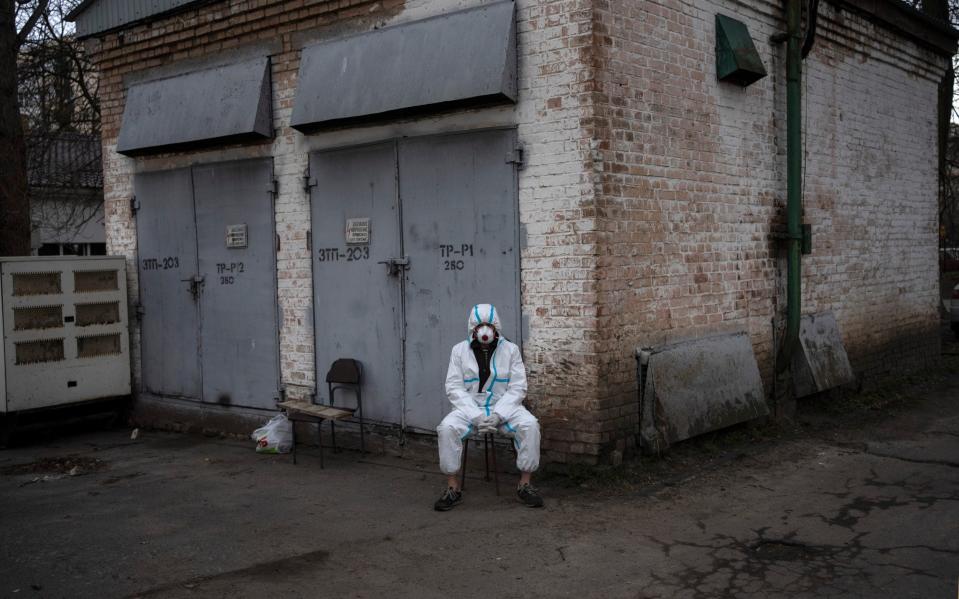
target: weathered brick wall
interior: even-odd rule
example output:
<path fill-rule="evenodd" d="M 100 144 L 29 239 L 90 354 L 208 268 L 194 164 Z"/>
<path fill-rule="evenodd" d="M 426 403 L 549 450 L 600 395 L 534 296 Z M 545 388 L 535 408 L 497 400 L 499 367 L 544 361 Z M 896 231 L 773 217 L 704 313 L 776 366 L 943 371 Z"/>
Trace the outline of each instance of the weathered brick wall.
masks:
<path fill-rule="evenodd" d="M 803 300 L 814 311 L 832 310 L 836 314 L 853 367 L 870 382 L 888 374 L 913 370 L 939 358 L 938 311 L 937 86 L 947 60 L 848 12 L 841 12 L 828 3 L 823 10 L 826 42 L 818 47 L 806 72 L 807 124 L 806 217 L 816 231 L 813 254 L 803 262 L 808 274 Z"/>
<path fill-rule="evenodd" d="M 129 256 L 131 300 L 137 302 L 135 222 L 128 201 L 133 194 L 133 173 L 210 161 L 272 155 L 280 190 L 276 200 L 276 224 L 281 246 L 278 257 L 282 381 L 292 396 L 310 392 L 314 384 L 311 264 L 306 238 L 309 227 L 309 200 L 301 185 L 309 150 L 324 145 L 387 138 L 407 130 L 422 134 L 456 127 L 455 120 L 429 119 L 382 128 L 370 127 L 353 134 L 341 132 L 304 136 L 289 127 L 301 47 L 321 40 L 481 4 L 451 0 L 305 2 L 301 0 L 226 0 L 89 42 L 101 74 L 108 244 L 110 252 Z M 596 427 L 579 416 L 596 395 L 598 370 L 595 355 L 597 289 L 592 177 L 587 175 L 592 157 L 591 100 L 592 11 L 588 0 L 539 1 L 522 0 L 516 4 L 519 53 L 519 101 L 515 109 L 470 112 L 463 128 L 515 124 L 528 158 L 519 178 L 520 219 L 526 235 L 522 256 L 522 303 L 529 327 L 524 346 L 531 383 L 529 403 L 545 424 L 545 459 L 563 461 L 597 454 L 598 448 L 583 428 Z M 275 140 L 269 143 L 133 160 L 115 153 L 127 85 L 139 77 L 167 73 L 178 64 L 194 69 L 257 44 L 271 44 Z M 133 347 L 138 350 L 139 330 L 133 327 Z M 139 381 L 139 351 L 135 351 L 135 375 Z"/>
<path fill-rule="evenodd" d="M 784 311 L 785 262 L 770 233 L 785 226 L 785 48 L 769 41 L 785 25 L 779 3 L 696 0 L 623 1 L 597 0 L 595 31 L 602 49 L 597 66 L 602 181 L 596 208 L 601 218 L 599 339 L 603 441 L 628 445 L 637 417 L 633 348 L 723 331 L 748 330 L 768 389 L 774 364 L 772 318 Z M 937 353 L 936 318 L 936 83 L 946 60 L 862 16 L 822 4 L 819 40 L 804 66 L 805 217 L 814 230 L 814 254 L 803 257 L 803 313 L 831 310 L 836 314 L 853 366 L 860 374 L 873 375 L 894 368 L 913 368 Z M 745 89 L 715 80 L 715 14 L 720 12 L 746 22 L 770 76 Z"/>
<path fill-rule="evenodd" d="M 129 207 L 134 172 L 244 157 L 272 156 L 280 188 L 276 201 L 282 380 L 291 395 L 308 393 L 314 385 L 311 267 L 307 241 L 310 203 L 301 183 L 309 151 L 322 147 L 472 127 L 516 125 L 528 159 L 519 177 L 520 216 L 525 242 L 521 257 L 525 355 L 531 382 L 529 404 L 545 425 L 544 456 L 548 461 L 596 463 L 609 449 L 629 450 L 637 419 L 633 347 L 726 330 L 749 330 L 767 384 L 773 365 L 772 318 L 785 308 L 780 299 L 784 265 L 769 232 L 782 226 L 785 191 L 785 93 L 783 50 L 767 40 L 783 26 L 779 4 L 691 0 L 518 0 L 519 101 L 516 106 L 305 136 L 289 128 L 301 47 L 325 39 L 480 4 L 453 0 L 303 2 L 295 0 L 225 0 L 90 42 L 101 72 L 108 243 L 111 251 L 130 256 L 130 290 L 136 302 L 135 223 Z M 935 291 L 935 173 L 933 162 L 936 70 L 945 60 L 861 17 L 824 3 L 820 39 L 805 66 L 806 220 L 814 225 L 814 254 L 804 258 L 804 312 L 835 311 L 855 368 L 869 374 L 919 361 L 934 352 Z M 134 160 L 114 153 L 126 88 L 131 81 L 175 67 L 196 68 L 264 43 L 271 48 L 275 135 L 274 142 Z M 747 21 L 771 76 L 745 89 L 715 82 L 714 18 L 718 11 Z"/>
<path fill-rule="evenodd" d="M 598 290 L 595 278 L 597 266 L 592 162 L 594 85 L 591 59 L 595 51 L 592 35 L 592 13 L 590 0 L 541 1 L 518 2 L 518 21 L 520 102 L 517 108 L 518 134 L 527 152 L 527 164 L 520 174 L 520 220 L 527 236 L 521 259 L 522 305 L 529 324 L 524 350 L 530 381 L 529 405 L 542 422 L 544 431 L 543 457 L 552 462 L 593 461 L 601 448 L 590 437 L 597 425 L 593 411 L 599 374 L 595 348 L 596 343 Z"/>

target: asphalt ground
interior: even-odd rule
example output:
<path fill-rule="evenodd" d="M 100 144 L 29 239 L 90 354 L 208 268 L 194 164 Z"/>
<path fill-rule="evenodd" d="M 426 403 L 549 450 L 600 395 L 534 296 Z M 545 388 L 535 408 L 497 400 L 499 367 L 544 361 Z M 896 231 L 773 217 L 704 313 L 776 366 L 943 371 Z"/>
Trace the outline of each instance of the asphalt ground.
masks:
<path fill-rule="evenodd" d="M 839 400 L 823 398 L 801 407 L 796 423 L 733 429 L 678 448 L 664 458 L 630 461 L 617 468 L 587 469 L 538 478 L 547 506 L 539 511 L 523 507 L 512 494 L 512 475 L 503 473 L 501 497 L 474 464 L 461 507 L 442 514 L 431 509 L 444 484 L 432 458 L 405 459 L 347 451 L 326 455 L 326 469 L 320 469 L 316 448 L 301 448 L 297 466 L 286 456 L 256 455 L 251 441 L 143 431 L 133 440 L 129 428 L 74 432 L 0 451 L 0 597 L 162 597 L 689 597 L 956 597 L 959 575 L 959 360 L 946 356 L 943 368 L 867 395 Z M 944 327 L 944 354 L 957 350 Z"/>

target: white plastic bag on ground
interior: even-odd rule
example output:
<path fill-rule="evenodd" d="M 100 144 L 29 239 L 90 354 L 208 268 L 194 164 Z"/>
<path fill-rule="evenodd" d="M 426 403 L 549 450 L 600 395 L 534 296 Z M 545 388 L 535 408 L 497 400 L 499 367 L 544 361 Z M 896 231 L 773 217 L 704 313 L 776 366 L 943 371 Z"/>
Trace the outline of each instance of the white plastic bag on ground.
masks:
<path fill-rule="evenodd" d="M 279 414 L 275 416 L 263 426 L 255 430 L 252 434 L 253 440 L 257 442 L 256 449 L 256 453 L 288 453 L 292 450 L 293 437 L 292 422 L 283 414 Z"/>

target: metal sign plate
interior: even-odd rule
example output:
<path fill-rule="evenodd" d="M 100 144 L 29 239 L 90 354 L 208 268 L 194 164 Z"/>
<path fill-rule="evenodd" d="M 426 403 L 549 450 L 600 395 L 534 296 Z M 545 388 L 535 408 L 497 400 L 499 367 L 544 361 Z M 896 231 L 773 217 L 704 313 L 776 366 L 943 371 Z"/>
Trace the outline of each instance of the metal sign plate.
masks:
<path fill-rule="evenodd" d="M 239 249 L 246 248 L 248 244 L 247 224 L 234 224 L 226 226 L 226 247 L 232 249 Z"/>
<path fill-rule="evenodd" d="M 370 218 L 354 218 L 346 220 L 346 244 L 370 244 Z"/>

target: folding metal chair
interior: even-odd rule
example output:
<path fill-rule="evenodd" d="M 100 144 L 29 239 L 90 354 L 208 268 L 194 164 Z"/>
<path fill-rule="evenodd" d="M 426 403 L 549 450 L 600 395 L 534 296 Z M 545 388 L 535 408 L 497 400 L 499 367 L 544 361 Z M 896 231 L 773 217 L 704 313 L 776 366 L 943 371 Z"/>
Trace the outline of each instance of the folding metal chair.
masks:
<path fill-rule="evenodd" d="M 357 406 L 355 411 L 360 428 L 360 437 L 361 453 L 365 453 L 365 436 L 363 424 L 362 398 L 361 391 L 362 367 L 359 361 L 349 358 L 342 358 L 335 361 L 327 373 L 325 379 L 328 384 L 330 406 L 334 406 L 334 394 L 336 390 L 345 389 L 352 389 L 355 393 Z M 331 433 L 335 452 L 336 450 L 334 424 L 331 420 Z"/>
<path fill-rule="evenodd" d="M 312 401 L 290 400 L 278 403 L 278 407 L 284 410 L 291 421 L 317 423 L 318 444 L 320 449 L 320 466 L 324 468 L 324 459 L 321 424 L 325 420 L 330 421 L 333 450 L 337 452 L 335 437 L 335 421 L 357 417 L 360 427 L 361 452 L 365 452 L 365 434 L 363 425 L 361 388 L 362 376 L 361 363 L 354 359 L 342 358 L 335 361 L 326 375 L 329 395 L 329 404 L 320 404 L 315 402 L 315 395 Z M 340 389 L 351 389 L 355 391 L 357 407 L 353 408 L 346 408 L 333 406 L 335 391 Z M 295 425 L 292 451 L 293 463 L 296 464 Z"/>

